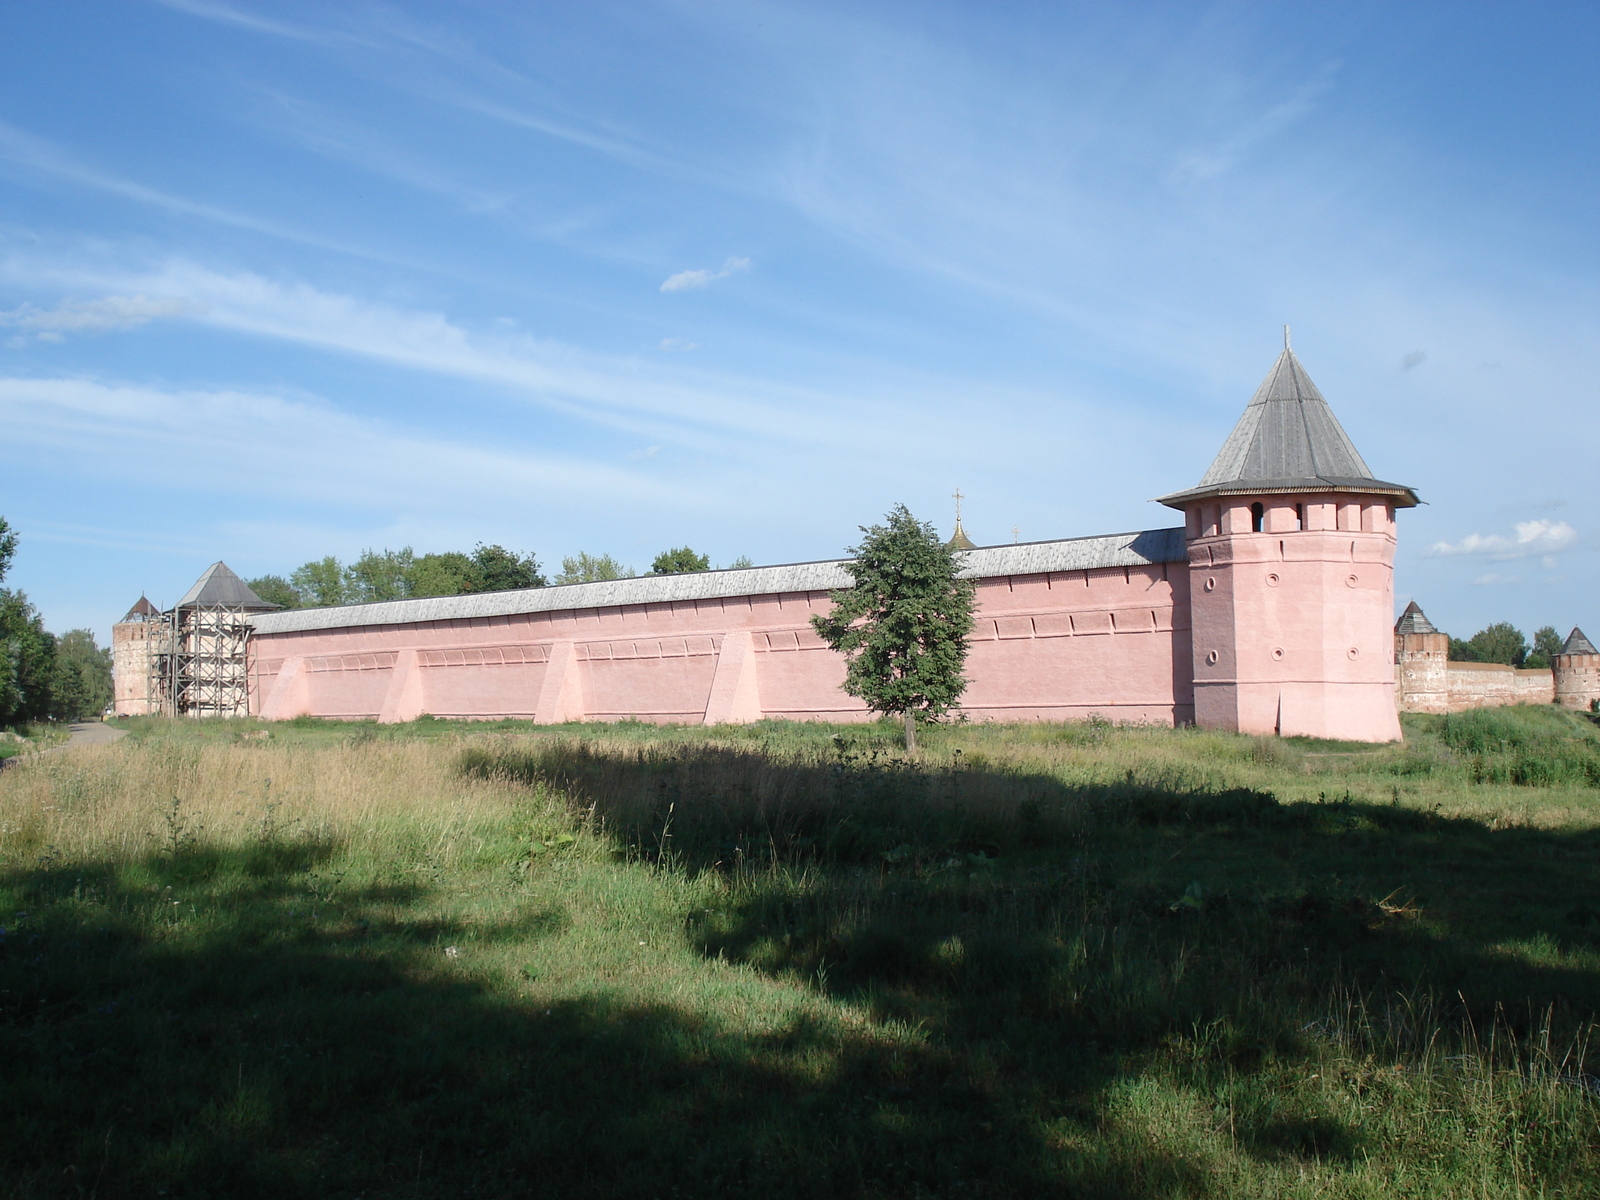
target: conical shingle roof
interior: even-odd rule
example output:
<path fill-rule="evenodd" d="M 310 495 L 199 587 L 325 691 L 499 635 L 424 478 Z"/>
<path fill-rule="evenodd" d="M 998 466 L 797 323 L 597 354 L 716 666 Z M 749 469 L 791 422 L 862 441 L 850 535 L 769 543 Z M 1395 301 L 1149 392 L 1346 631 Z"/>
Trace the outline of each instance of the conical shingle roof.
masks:
<path fill-rule="evenodd" d="M 151 617 L 160 615 L 158 609 L 142 594 L 139 601 L 134 604 L 119 623 L 125 623 L 145 620 Z"/>
<path fill-rule="evenodd" d="M 1394 630 L 1398 634 L 1430 634 L 1438 632 L 1415 601 L 1411 601 L 1403 612 Z"/>
<path fill-rule="evenodd" d="M 1400 508 L 1419 503 L 1411 487 L 1376 480 L 1293 351 L 1286 346 L 1255 394 L 1210 467 L 1196 487 L 1159 498 L 1161 502 L 1177 509 L 1198 498 L 1227 494 L 1318 491 L 1337 491 L 1392 495 Z"/>
<path fill-rule="evenodd" d="M 1563 645 L 1560 653 L 1564 655 L 1595 655 L 1600 653 L 1593 644 L 1583 633 L 1580 628 L 1574 627 Z"/>
<path fill-rule="evenodd" d="M 177 607 L 219 607 L 242 608 L 249 611 L 269 611 L 281 607 L 258 597 L 226 564 L 219 561 L 207 570 L 178 603 Z"/>

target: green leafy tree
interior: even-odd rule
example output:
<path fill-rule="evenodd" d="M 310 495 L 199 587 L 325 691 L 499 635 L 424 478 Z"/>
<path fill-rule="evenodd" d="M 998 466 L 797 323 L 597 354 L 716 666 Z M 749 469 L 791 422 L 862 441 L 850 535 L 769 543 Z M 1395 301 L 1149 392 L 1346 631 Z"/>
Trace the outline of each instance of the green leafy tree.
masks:
<path fill-rule="evenodd" d="M 42 617 L 20 591 L 0 589 L 0 725 L 15 725 L 23 722 L 47 719 L 50 715 L 50 692 L 55 656 L 55 640 L 44 628 Z"/>
<path fill-rule="evenodd" d="M 1451 658 L 1456 661 L 1473 661 L 1487 663 L 1499 663 L 1516 667 L 1522 667 L 1528 652 L 1528 646 L 1524 635 L 1508 622 L 1499 622 L 1480 630 L 1464 643 L 1451 638 Z"/>
<path fill-rule="evenodd" d="M 1563 641 L 1555 629 L 1547 625 L 1537 630 L 1534 635 L 1532 649 L 1525 661 L 1525 666 L 1534 669 L 1547 669 L 1552 666 L 1554 657 L 1560 653 Z"/>
<path fill-rule="evenodd" d="M 958 577 L 957 552 L 943 542 L 932 524 L 919 521 L 901 504 L 888 513 L 886 524 L 861 528 L 865 536 L 845 566 L 855 586 L 831 592 L 832 612 L 811 617 L 813 626 L 825 643 L 848 658 L 844 691 L 865 701 L 875 712 L 903 715 L 907 751 L 916 751 L 916 720 L 935 720 L 955 705 L 967 684 L 963 672 L 974 609 L 974 584 Z"/>
<path fill-rule="evenodd" d="M 264 601 L 278 605 L 281 609 L 296 609 L 302 607 L 303 602 L 299 593 L 287 579 L 278 575 L 267 575 L 246 581 L 246 586 Z"/>
<path fill-rule="evenodd" d="M 415 559 L 410 578 L 410 594 L 415 597 L 459 595 L 479 590 L 479 572 L 471 557 L 463 553 L 453 551 L 427 554 Z"/>
<path fill-rule="evenodd" d="M 0 516 L 0 581 L 3 581 L 8 572 L 16 551 L 19 536 L 10 528 L 8 522 Z"/>
<path fill-rule="evenodd" d="M 102 714 L 110 705 L 113 697 L 111 649 L 99 647 L 91 630 L 76 629 L 63 634 L 56 642 L 50 689 L 51 717 L 61 721 L 75 721 Z"/>
<path fill-rule="evenodd" d="M 562 571 L 554 581 L 559 585 L 620 579 L 633 577 L 633 570 L 623 566 L 608 554 L 595 557 L 581 551 L 577 556 L 562 558 Z"/>
<path fill-rule="evenodd" d="M 50 692 L 55 656 L 55 640 L 45 629 L 41 617 L 22 592 L 0 588 L 0 726 L 45 719 L 50 716 Z M 4 518 L 0 518 L 0 581 L 4 580 L 15 555 L 18 538 Z"/>
<path fill-rule="evenodd" d="M 498 545 L 485 545 L 481 543 L 476 547 L 471 560 L 476 573 L 476 581 L 472 591 L 489 592 L 544 587 L 548 582 L 539 569 L 539 564 L 533 555 L 520 556 Z"/>
<path fill-rule="evenodd" d="M 399 551 L 384 550 L 380 552 L 369 549 L 363 552 L 356 562 L 347 566 L 344 572 L 349 603 L 375 603 L 407 598 L 411 594 L 410 577 L 415 558 L 413 550 L 408 546 Z"/>
<path fill-rule="evenodd" d="M 706 571 L 710 569 L 709 556 L 697 553 L 687 546 L 662 551 L 653 559 L 650 574 L 665 575 Z"/>
<path fill-rule="evenodd" d="M 727 569 L 731 570 L 738 569 L 747 569 L 751 568 L 755 565 L 752 559 L 747 555 L 740 555 L 727 565 Z"/>
<path fill-rule="evenodd" d="M 322 559 L 306 563 L 291 574 L 291 584 L 302 597 L 305 604 L 318 607 L 340 605 L 350 602 L 345 570 L 337 558 L 331 555 Z"/>

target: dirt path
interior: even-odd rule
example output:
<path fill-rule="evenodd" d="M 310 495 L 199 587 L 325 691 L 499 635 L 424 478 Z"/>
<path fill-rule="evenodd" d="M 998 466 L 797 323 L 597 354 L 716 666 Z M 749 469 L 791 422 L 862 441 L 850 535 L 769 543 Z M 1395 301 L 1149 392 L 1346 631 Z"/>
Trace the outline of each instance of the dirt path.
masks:
<path fill-rule="evenodd" d="M 127 731 L 99 722 L 78 722 L 68 726 L 71 732 L 68 741 L 55 749 L 69 749 L 82 746 L 105 745 L 115 742 L 126 736 Z"/>

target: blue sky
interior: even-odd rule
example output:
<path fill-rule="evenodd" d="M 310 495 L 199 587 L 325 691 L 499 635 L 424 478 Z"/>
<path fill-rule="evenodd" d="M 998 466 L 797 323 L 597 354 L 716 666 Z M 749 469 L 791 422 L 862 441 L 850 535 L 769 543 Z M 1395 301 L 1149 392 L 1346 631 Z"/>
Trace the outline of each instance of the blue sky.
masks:
<path fill-rule="evenodd" d="M 1377 475 L 1415 485 L 1428 505 L 1402 516 L 1397 592 L 1462 636 L 1495 619 L 1600 632 L 1596 286 L 1600 11 L 1591 4 L 326 4 L 127 2 L 0 7 L 0 431 L 0 511 L 24 538 L 12 575 L 58 628 L 107 628 L 142 591 L 168 605 L 218 557 L 248 577 L 366 548 L 468 549 L 481 540 L 536 553 L 548 565 L 582 549 L 644 568 L 658 550 L 688 542 L 720 563 L 831 558 L 897 501 L 948 529 L 955 487 L 980 544 L 1174 525 L 1149 498 L 1196 483 L 1278 351 L 1282 327 Z"/>

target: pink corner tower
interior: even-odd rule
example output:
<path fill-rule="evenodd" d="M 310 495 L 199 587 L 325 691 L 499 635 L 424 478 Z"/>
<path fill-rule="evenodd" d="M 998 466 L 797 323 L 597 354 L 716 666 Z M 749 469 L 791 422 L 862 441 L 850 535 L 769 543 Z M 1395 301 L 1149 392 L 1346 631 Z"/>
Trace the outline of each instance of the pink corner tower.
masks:
<path fill-rule="evenodd" d="M 1396 708 L 1392 629 L 1396 510 L 1419 503 L 1412 488 L 1375 478 L 1287 343 L 1284 349 L 1198 486 L 1159 499 L 1185 514 L 1191 594 L 1195 715 L 1197 725 L 1249 733 L 1385 742 L 1401 738 Z"/>

